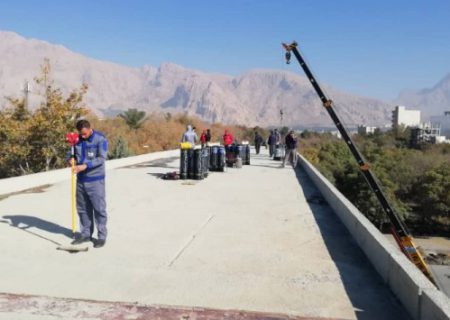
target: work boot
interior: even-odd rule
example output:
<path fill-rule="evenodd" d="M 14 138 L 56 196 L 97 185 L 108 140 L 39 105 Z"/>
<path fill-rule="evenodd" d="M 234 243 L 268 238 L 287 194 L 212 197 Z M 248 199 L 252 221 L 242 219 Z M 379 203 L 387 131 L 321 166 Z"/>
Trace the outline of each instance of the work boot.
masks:
<path fill-rule="evenodd" d="M 90 237 L 80 237 L 76 239 L 70 244 L 74 245 L 78 245 L 81 244 L 92 241 Z"/>
<path fill-rule="evenodd" d="M 99 239 L 97 240 L 96 240 L 94 244 L 94 248 L 100 248 L 104 246 L 106 242 L 106 240 L 104 239 Z"/>

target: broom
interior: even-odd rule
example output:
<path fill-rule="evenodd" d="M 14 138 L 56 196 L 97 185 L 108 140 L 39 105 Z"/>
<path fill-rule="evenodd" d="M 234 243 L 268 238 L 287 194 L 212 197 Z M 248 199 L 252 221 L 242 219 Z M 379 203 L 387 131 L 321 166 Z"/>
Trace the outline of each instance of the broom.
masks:
<path fill-rule="evenodd" d="M 71 166 L 71 194 L 72 216 L 72 235 L 75 240 L 76 228 L 76 184 L 75 161 L 75 146 L 79 140 L 79 135 L 76 133 L 67 133 L 66 136 L 66 141 L 70 144 L 71 148 L 71 156 L 70 160 Z M 71 245 L 65 246 L 61 245 L 56 248 L 59 250 L 67 251 L 73 253 L 83 251 L 88 251 L 88 246 L 79 246 Z"/>

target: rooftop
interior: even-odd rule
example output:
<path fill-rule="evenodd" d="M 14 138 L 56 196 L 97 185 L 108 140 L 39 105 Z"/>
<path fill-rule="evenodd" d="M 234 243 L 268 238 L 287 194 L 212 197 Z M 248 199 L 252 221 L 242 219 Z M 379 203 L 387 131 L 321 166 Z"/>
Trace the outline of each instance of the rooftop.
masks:
<path fill-rule="evenodd" d="M 178 159 L 172 153 L 147 163 L 111 170 L 107 174 L 107 196 L 109 219 L 109 237 L 105 248 L 74 254 L 55 250 L 58 244 L 67 244 L 71 241 L 70 218 L 70 180 L 57 183 L 35 193 L 16 194 L 0 201 L 0 247 L 2 280 L 0 287 L 0 318 L 11 319 L 56 319 L 69 313 L 75 318 L 84 310 L 84 317 L 91 319 L 119 319 L 120 307 L 133 305 L 135 315 L 145 308 L 149 312 L 166 310 L 178 315 L 195 313 L 197 317 L 176 319 L 216 319 L 211 314 L 247 319 L 261 319 L 271 314 L 273 319 L 291 318 L 364 319 L 409 319 L 404 310 L 365 257 L 361 250 L 302 169 L 280 168 L 280 163 L 269 159 L 264 150 L 262 155 L 252 155 L 252 165 L 239 169 L 230 169 L 225 173 L 213 173 L 204 181 L 166 181 L 158 178 L 162 173 L 178 170 Z M 105 318 L 105 310 L 118 317 Z"/>

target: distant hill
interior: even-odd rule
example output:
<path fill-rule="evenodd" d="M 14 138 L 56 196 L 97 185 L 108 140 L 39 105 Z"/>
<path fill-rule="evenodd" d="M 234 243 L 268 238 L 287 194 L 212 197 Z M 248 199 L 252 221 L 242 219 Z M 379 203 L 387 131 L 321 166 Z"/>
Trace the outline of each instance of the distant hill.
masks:
<path fill-rule="evenodd" d="M 309 127 L 316 126 L 333 126 L 306 78 L 290 72 L 275 70 L 253 70 L 236 77 L 208 73 L 189 69 L 170 63 L 165 63 L 158 67 L 148 66 L 133 68 L 113 63 L 92 59 L 71 51 L 64 47 L 33 39 L 26 39 L 12 32 L 0 32 L 0 87 L 1 97 L 12 95 L 18 96 L 25 80 L 32 80 L 39 72 L 39 67 L 45 58 L 49 58 L 52 66 L 52 75 L 57 85 L 66 90 L 78 87 L 85 81 L 89 86 L 87 105 L 101 115 L 113 115 L 128 108 L 138 108 L 146 111 L 183 112 L 198 116 L 206 121 L 265 126 L 280 124 L 279 111 L 282 107 L 284 114 L 284 125 Z M 392 106 L 379 100 L 362 97 L 340 91 L 328 86 L 323 85 L 338 106 L 338 111 L 347 125 L 370 124 L 389 124 Z M 37 104 L 37 95 L 32 95 L 31 104 Z M 5 104 L 3 98 L 0 103 Z"/>
<path fill-rule="evenodd" d="M 450 111 L 450 73 L 449 73 L 433 87 L 420 90 L 408 90 L 402 91 L 396 101 L 399 104 L 405 105 L 407 107 L 421 110 L 422 114 L 425 119 L 431 116 L 436 116 L 443 115 L 444 111 Z"/>

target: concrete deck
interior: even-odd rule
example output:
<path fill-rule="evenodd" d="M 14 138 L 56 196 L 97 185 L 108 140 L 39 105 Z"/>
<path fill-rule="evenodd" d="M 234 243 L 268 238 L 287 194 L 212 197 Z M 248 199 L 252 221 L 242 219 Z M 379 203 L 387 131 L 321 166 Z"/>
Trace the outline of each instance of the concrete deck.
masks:
<path fill-rule="evenodd" d="M 69 244 L 70 240 L 70 181 L 58 183 L 38 193 L 18 194 L 0 201 L 0 292 L 75 299 L 90 300 L 129 303 L 153 306 L 199 307 L 217 310 L 239 310 L 315 318 L 350 319 L 408 319 L 406 313 L 369 263 L 359 248 L 302 170 L 283 169 L 265 154 L 252 157 L 252 165 L 222 173 L 212 173 L 205 181 L 165 181 L 157 178 L 161 173 L 178 170 L 178 160 L 173 158 L 163 159 L 132 167 L 111 170 L 107 174 L 107 188 L 109 220 L 109 237 L 106 247 L 99 249 L 90 248 L 86 253 L 71 254 L 55 250 L 58 243 Z M 11 295 L 0 295 L 0 319 L 58 319 L 69 312 L 71 302 L 57 310 L 48 304 L 30 303 L 14 304 Z M 100 309 L 91 310 L 90 319 L 123 319 L 102 317 Z M 237 312 L 226 319 L 245 318 L 243 313 Z M 77 309 L 83 309 L 83 302 L 78 302 Z"/>

